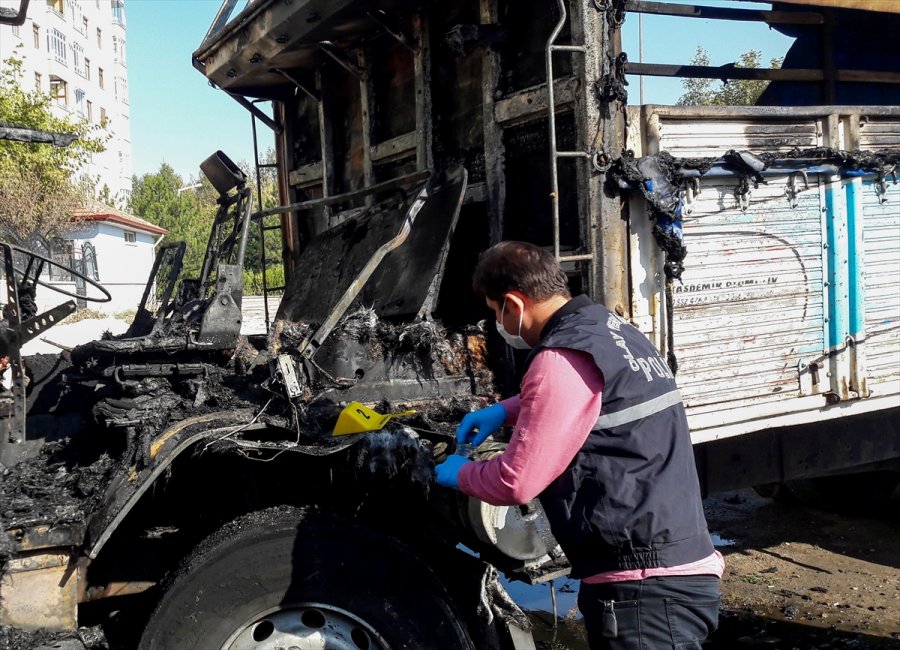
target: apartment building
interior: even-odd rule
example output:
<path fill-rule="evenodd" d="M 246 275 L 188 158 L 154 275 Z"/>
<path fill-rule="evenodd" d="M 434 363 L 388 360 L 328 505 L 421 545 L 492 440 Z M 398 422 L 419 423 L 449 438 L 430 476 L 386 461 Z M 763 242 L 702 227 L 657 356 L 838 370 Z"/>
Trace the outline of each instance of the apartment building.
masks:
<path fill-rule="evenodd" d="M 125 0 L 30 0 L 26 22 L 20 26 L 0 25 L 0 61 L 13 55 L 23 60 L 23 82 L 52 95 L 54 110 L 60 115 L 83 117 L 100 127 L 109 138 L 104 153 L 95 154 L 82 172 L 97 180 L 98 191 L 106 185 L 114 202 L 122 207 L 126 204 L 132 190 L 132 167 L 126 41 Z M 0 0 L 0 5 L 18 9 L 19 0 Z"/>

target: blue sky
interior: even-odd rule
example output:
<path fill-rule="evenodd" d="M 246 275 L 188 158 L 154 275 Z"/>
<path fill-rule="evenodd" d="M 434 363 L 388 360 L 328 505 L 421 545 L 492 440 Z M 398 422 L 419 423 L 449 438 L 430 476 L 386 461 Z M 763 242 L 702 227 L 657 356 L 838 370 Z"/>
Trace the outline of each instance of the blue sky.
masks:
<path fill-rule="evenodd" d="M 221 4 L 221 0 L 130 0 L 126 5 L 130 108 L 134 173 L 139 175 L 158 170 L 161 163 L 166 162 L 185 178 L 199 176 L 199 163 L 219 148 L 234 160 L 253 162 L 253 152 L 250 114 L 222 91 L 211 88 L 204 76 L 191 66 L 191 56 L 205 35 Z M 260 125 L 261 152 L 273 144 L 266 127 Z"/>
<path fill-rule="evenodd" d="M 206 33 L 221 4 L 221 0 L 129 0 L 127 4 L 129 84 L 134 172 L 139 175 L 157 170 L 162 162 L 167 162 L 186 179 L 199 175 L 199 163 L 219 148 L 236 161 L 253 159 L 250 113 L 221 91 L 210 88 L 204 77 L 191 66 L 191 55 Z M 709 51 L 714 66 L 734 61 L 741 53 L 753 48 L 762 51 L 765 64 L 773 56 L 783 56 L 792 40 L 760 24 L 644 16 L 644 61 L 654 63 L 688 63 L 699 44 Z M 673 103 L 683 90 L 678 79 L 646 78 L 644 103 Z M 630 13 L 623 29 L 623 46 L 632 61 L 638 61 L 638 16 Z M 697 4 L 768 8 L 768 4 L 706 0 Z M 629 77 L 630 102 L 638 103 L 639 83 L 638 77 Z M 260 124 L 261 152 L 273 143 L 268 129 Z"/>

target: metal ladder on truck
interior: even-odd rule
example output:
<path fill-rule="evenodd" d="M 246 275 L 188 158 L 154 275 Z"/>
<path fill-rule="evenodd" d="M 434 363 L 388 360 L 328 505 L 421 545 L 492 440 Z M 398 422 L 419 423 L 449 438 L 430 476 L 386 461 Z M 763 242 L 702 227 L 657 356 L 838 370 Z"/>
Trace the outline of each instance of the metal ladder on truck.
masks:
<path fill-rule="evenodd" d="M 553 57 L 554 52 L 565 52 L 586 55 L 586 45 L 564 44 L 557 44 L 557 40 L 566 23 L 568 17 L 565 0 L 557 0 L 560 17 L 547 41 L 545 52 L 547 83 L 551 186 L 551 200 L 553 235 L 553 253 L 560 264 L 575 262 L 588 262 L 590 283 L 596 277 L 597 257 L 593 248 L 590 230 L 594 223 L 593 215 L 589 215 L 589 225 L 582 237 L 584 249 L 589 252 L 572 255 L 561 255 L 560 248 L 559 184 L 558 179 L 558 164 L 560 159 L 584 159 L 586 164 L 590 164 L 592 157 L 591 153 L 584 151 L 561 151 L 557 148 L 556 125 L 556 110 L 554 82 Z M 587 88 L 583 78 L 581 88 Z M 579 65 L 572 68 L 577 70 Z"/>
<path fill-rule="evenodd" d="M 284 291 L 285 285 L 269 287 L 268 272 L 268 263 L 266 249 L 266 234 L 272 231 L 278 231 L 279 243 L 283 245 L 281 218 L 277 215 L 269 215 L 261 214 L 265 208 L 263 204 L 262 187 L 262 171 L 268 169 L 277 169 L 277 163 L 262 163 L 260 159 L 257 129 L 257 115 L 251 111 L 253 144 L 257 195 L 257 212 L 254 216 L 258 224 L 259 234 L 261 279 L 263 296 L 264 315 L 266 331 L 270 328 L 271 320 L 269 306 L 269 295 Z M 274 216 L 279 220 L 274 224 L 267 224 L 266 219 Z M 257 99 L 252 101 L 253 105 L 270 100 Z"/>

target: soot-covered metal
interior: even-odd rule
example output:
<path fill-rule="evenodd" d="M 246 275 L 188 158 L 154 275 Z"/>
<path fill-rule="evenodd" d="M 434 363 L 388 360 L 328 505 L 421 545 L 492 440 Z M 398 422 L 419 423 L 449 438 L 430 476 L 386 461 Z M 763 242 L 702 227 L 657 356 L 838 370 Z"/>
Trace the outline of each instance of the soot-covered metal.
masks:
<path fill-rule="evenodd" d="M 486 339 L 481 324 L 448 330 L 440 322 L 414 316 L 422 310 L 431 311 L 465 181 L 464 173 L 457 181 L 450 201 L 424 206 L 420 220 L 429 221 L 427 238 L 412 230 L 410 255 L 397 251 L 371 280 L 362 296 L 396 295 L 406 285 L 415 296 L 413 318 L 393 323 L 379 316 L 377 306 L 357 306 L 331 329 L 313 355 L 302 355 L 302 346 L 331 314 L 320 308 L 317 320 L 277 319 L 267 338 L 238 338 L 233 347 L 209 349 L 194 344 L 190 334 L 195 324 L 179 306 L 155 321 L 151 331 L 139 336 L 106 337 L 50 359 L 27 359 L 39 381 L 31 387 L 29 421 L 35 435 L 53 432 L 38 454 L 5 469 L 2 485 L 2 559 L 20 550 L 23 531 L 39 526 L 66 527 L 69 546 L 91 545 L 95 552 L 108 536 L 108 530 L 161 470 L 170 471 L 176 446 L 196 435 L 194 453 L 233 454 L 263 460 L 288 451 L 319 457 L 354 447 L 351 457 L 357 473 L 401 478 L 426 489 L 433 480 L 434 455 L 446 453 L 453 426 L 465 412 L 482 405 L 493 392 L 492 376 L 486 365 Z M 415 409 L 416 415 L 382 433 L 334 438 L 331 431 L 343 406 L 350 400 L 367 402 L 384 410 Z M 349 244 L 345 238 L 326 235 L 317 250 L 324 258 L 339 259 Z M 371 252 L 372 243 L 361 236 L 355 241 Z M 329 251 L 327 241 L 341 249 Z"/>

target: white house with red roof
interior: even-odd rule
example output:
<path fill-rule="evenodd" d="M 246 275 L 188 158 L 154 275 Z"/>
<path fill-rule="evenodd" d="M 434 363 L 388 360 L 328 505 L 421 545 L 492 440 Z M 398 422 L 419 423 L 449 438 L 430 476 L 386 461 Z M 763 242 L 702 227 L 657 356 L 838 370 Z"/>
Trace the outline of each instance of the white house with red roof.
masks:
<path fill-rule="evenodd" d="M 106 288 L 113 297 L 110 303 L 79 302 L 79 306 L 85 306 L 108 313 L 116 313 L 136 309 L 140 302 L 154 262 L 157 245 L 169 231 L 159 226 L 96 201 L 90 201 L 73 215 L 73 229 L 67 237 L 54 240 L 51 253 L 52 259 L 80 271 Z M 78 294 L 79 287 L 72 276 L 62 272 L 56 267 L 51 267 L 46 273 L 48 283 Z M 59 296 L 45 290 L 38 292 L 39 307 L 45 307 L 59 304 Z M 88 286 L 85 290 L 89 296 L 98 294 Z"/>

